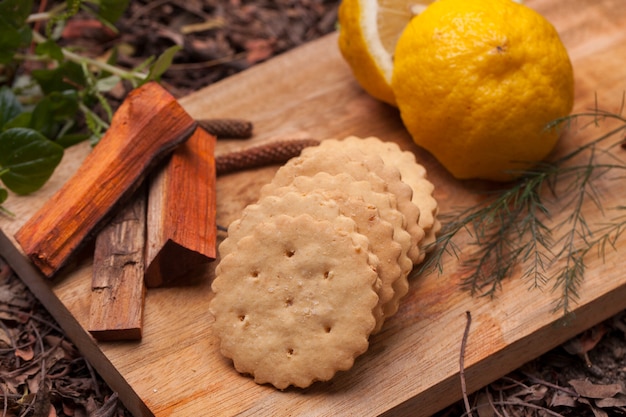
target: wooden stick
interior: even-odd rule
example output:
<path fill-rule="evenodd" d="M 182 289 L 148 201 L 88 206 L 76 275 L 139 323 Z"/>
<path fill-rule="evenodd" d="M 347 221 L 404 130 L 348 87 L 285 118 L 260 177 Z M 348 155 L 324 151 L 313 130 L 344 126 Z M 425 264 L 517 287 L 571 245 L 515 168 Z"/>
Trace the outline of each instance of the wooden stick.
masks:
<path fill-rule="evenodd" d="M 75 174 L 23 226 L 15 236 L 25 253 L 46 276 L 50 277 L 62 268 L 81 245 L 96 232 L 115 207 L 137 187 L 148 170 L 192 134 L 197 124 L 167 91 L 155 83 L 148 83 L 131 92 L 114 115 L 110 128 L 93 151 L 89 154 Z"/>
<path fill-rule="evenodd" d="M 467 393 L 465 374 L 465 352 L 471 324 L 472 318 L 469 309 L 466 313 L 466 324 L 462 339 L 459 360 L 459 372 L 461 384 L 461 389 L 467 416 L 469 417 L 473 417 L 471 410 Z"/>
<path fill-rule="evenodd" d="M 216 200 L 215 196 L 216 178 L 214 151 L 216 138 L 199 127 L 187 142 L 174 152 L 169 162 L 151 181 L 148 200 L 147 228 L 146 267 L 145 280 L 148 287 L 167 285 L 183 285 L 193 282 L 192 270 L 215 259 L 216 255 Z"/>
<path fill-rule="evenodd" d="M 140 187 L 133 197 L 100 232 L 96 239 L 93 265 L 92 288 L 88 330 L 94 338 L 101 341 L 124 340 L 139 340 L 142 336 L 145 289 L 144 280 L 144 259 L 146 216 L 146 187 Z"/>

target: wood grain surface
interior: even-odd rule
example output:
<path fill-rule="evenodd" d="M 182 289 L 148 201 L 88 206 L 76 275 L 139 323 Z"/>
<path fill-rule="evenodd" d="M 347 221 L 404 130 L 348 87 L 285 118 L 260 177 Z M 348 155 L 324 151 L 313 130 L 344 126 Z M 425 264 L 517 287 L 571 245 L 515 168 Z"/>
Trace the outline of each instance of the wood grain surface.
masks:
<path fill-rule="evenodd" d="M 24 279 L 65 327 L 98 369 L 136 415 L 179 416 L 202 415 L 229 416 L 371 416 L 376 415 L 427 416 L 461 398 L 459 371 L 460 348 L 468 310 L 473 318 L 465 353 L 465 376 L 470 393 L 554 347 L 583 330 L 626 308 L 625 238 L 602 259 L 592 252 L 586 261 L 588 269 L 572 319 L 564 324 L 552 310 L 558 296 L 548 284 L 543 290 L 530 290 L 528 281 L 509 279 L 495 299 L 473 297 L 458 288 L 461 275 L 455 258 L 446 258 L 443 273 L 415 277 L 397 315 L 386 322 L 383 331 L 371 338 L 370 348 L 349 372 L 343 372 L 330 382 L 315 384 L 307 390 L 289 389 L 281 392 L 238 374 L 219 353 L 208 307 L 214 264 L 204 271 L 199 284 L 191 287 L 150 289 L 146 296 L 143 341 L 131 343 L 95 343 L 84 331 L 89 315 L 89 297 L 92 265 L 89 256 L 49 286 L 0 239 L 0 253 L 10 253 L 9 264 L 18 265 Z M 368 97 L 360 90 L 338 52 L 336 33 L 206 88 L 180 101 L 194 118 L 243 118 L 253 121 L 256 133 L 250 144 L 259 144 L 267 140 L 303 137 L 321 138 L 374 135 L 398 143 L 404 149 L 413 151 L 427 169 L 443 214 L 475 203 L 486 184 L 454 181 L 432 158 L 412 143 L 399 120 L 397 111 Z M 555 25 L 571 55 L 575 70 L 576 88 L 575 113 L 596 106 L 618 112 L 626 86 L 626 30 L 626 2 L 607 0 L 526 0 L 526 4 L 544 14 Z M 255 201 L 260 187 L 271 179 L 276 166 L 223 176 L 217 180 L 217 222 L 225 227 L 238 216 L 244 206 Z M 19 226 L 75 171 L 88 151 L 87 147 L 72 148 L 48 185 L 37 194 L 23 198 L 10 197 L 6 207 L 17 214 L 15 219 L 0 218 L 0 226 L 10 239 Z M 605 127 L 574 125 L 561 140 L 557 153 L 564 153 L 598 136 Z M 597 188 L 607 207 L 626 204 L 620 183 L 608 180 Z M 241 141 L 219 141 L 216 153 L 244 147 Z M 602 221 L 600 211 L 588 210 L 592 220 Z"/>
<path fill-rule="evenodd" d="M 165 165 L 151 176 L 147 203 L 146 264 L 145 281 L 148 288 L 166 285 L 173 286 L 188 284 L 188 276 L 190 271 L 214 260 L 217 252 L 216 205 L 216 174 L 214 157 L 216 137 L 208 133 L 203 128 L 197 128 L 189 139 L 175 150 Z"/>
<path fill-rule="evenodd" d="M 146 187 L 141 186 L 135 193 L 116 213 L 95 238 L 92 267 L 93 273 L 89 324 L 87 329 L 94 338 L 101 341 L 124 340 L 140 340 L 142 335 L 144 302 L 145 298 L 144 265 L 146 238 L 146 204 L 147 196 Z"/>

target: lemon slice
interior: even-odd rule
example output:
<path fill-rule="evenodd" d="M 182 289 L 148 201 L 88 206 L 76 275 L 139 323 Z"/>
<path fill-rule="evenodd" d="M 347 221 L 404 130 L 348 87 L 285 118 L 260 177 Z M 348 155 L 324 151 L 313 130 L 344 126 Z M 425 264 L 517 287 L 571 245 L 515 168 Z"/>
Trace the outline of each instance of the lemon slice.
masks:
<path fill-rule="evenodd" d="M 425 9 L 434 0 L 343 0 L 339 9 L 339 48 L 344 58 L 350 67 L 357 81 L 365 91 L 374 97 L 395 106 L 396 102 L 391 87 L 391 82 L 393 67 L 393 56 L 396 44 L 400 35 L 411 19 Z"/>

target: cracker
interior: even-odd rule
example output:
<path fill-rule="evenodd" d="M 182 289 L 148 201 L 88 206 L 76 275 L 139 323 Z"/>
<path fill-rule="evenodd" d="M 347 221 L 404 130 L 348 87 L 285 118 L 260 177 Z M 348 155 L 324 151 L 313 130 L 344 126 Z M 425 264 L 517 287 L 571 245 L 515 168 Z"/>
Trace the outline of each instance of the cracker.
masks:
<path fill-rule="evenodd" d="M 287 200 L 283 201 L 273 195 L 269 195 L 261 198 L 257 203 L 246 206 L 242 212 L 241 217 L 235 220 L 229 225 L 227 237 L 222 242 L 219 246 L 219 253 L 222 258 L 236 249 L 236 245 L 239 239 L 251 233 L 255 226 L 268 218 L 276 215 L 283 214 L 294 216 L 306 213 L 310 214 L 317 213 L 312 217 L 322 220 L 328 220 L 340 216 L 340 209 L 338 204 L 334 201 L 325 198 L 321 195 L 311 195 L 307 197 L 300 195 L 292 195 L 287 197 Z"/>
<path fill-rule="evenodd" d="M 397 312 L 400 299 L 406 295 L 409 287 L 407 277 L 413 266 L 412 261 L 406 256 L 411 243 L 411 237 L 404 228 L 405 222 L 404 216 L 397 210 L 395 197 L 390 193 L 373 192 L 370 181 L 356 181 L 346 173 L 331 175 L 325 172 L 321 172 L 311 177 L 303 176 L 295 177 L 291 185 L 274 189 L 273 196 L 288 196 L 295 190 L 303 194 L 314 193 L 322 193 L 325 197 L 338 203 L 342 214 L 352 218 L 356 221 L 358 231 L 368 237 L 370 242 L 370 249 L 379 259 L 378 273 L 381 280 L 381 289 L 379 293 L 379 307 L 374 312 L 377 319 L 377 325 L 373 333 L 377 333 L 382 327 L 384 320 Z"/>
<path fill-rule="evenodd" d="M 423 253 L 425 248 L 431 249 L 437 234 L 441 228 L 441 223 L 437 218 L 438 204 L 433 196 L 434 185 L 426 179 L 426 169 L 416 161 L 415 154 L 408 151 L 403 151 L 396 143 L 382 140 L 376 137 L 359 138 L 354 136 L 343 139 L 349 143 L 354 143 L 367 152 L 381 157 L 386 164 L 397 167 L 400 172 L 403 181 L 413 189 L 412 201 L 420 210 L 419 224 L 426 234 L 420 245 Z"/>
<path fill-rule="evenodd" d="M 408 254 L 413 262 L 421 261 L 423 255 L 418 245 L 424 236 L 424 232 L 418 223 L 420 214 L 417 206 L 411 201 L 412 191 L 410 187 L 402 181 L 399 171 L 392 166 L 386 166 L 383 160 L 379 156 L 366 153 L 357 146 L 334 139 L 328 139 L 321 142 L 319 146 L 305 148 L 299 156 L 290 160 L 277 171 L 271 183 L 264 186 L 261 190 L 261 196 L 272 194 L 276 188 L 290 184 L 297 176 L 312 176 L 319 172 L 326 172 L 332 175 L 346 173 L 350 175 L 356 180 L 366 180 L 371 182 L 373 190 L 379 192 L 391 192 L 396 196 L 398 209 L 406 218 L 406 229 L 413 240 Z"/>
<path fill-rule="evenodd" d="M 356 357 L 368 349 L 368 338 L 375 325 L 372 310 L 379 300 L 376 291 L 377 274 L 370 263 L 367 238 L 355 232 L 355 222 L 342 215 L 333 221 L 317 221 L 307 214 L 296 217 L 278 215 L 257 225 L 253 233 L 239 240 L 236 250 L 224 257 L 216 269 L 216 276 L 211 286 L 215 295 L 209 306 L 216 320 L 212 328 L 220 340 L 221 354 L 232 359 L 235 367 L 239 372 L 252 375 L 258 384 L 269 383 L 280 389 L 293 385 L 304 388 L 317 380 L 324 381 L 331 379 L 337 371 L 351 369 Z"/>
<path fill-rule="evenodd" d="M 341 215 L 349 217 L 355 221 L 357 232 L 362 234 L 369 239 L 369 249 L 378 259 L 375 266 L 380 278 L 379 303 L 375 308 L 373 312 L 377 322 L 375 332 L 381 329 L 385 317 L 383 308 L 384 304 L 393 298 L 392 282 L 399 278 L 400 270 L 397 260 L 401 252 L 401 246 L 393 241 L 393 227 L 387 222 L 380 219 L 377 208 L 370 204 L 366 204 L 362 198 L 352 197 L 338 189 L 332 190 L 332 197 L 317 188 L 307 192 L 295 191 L 290 187 L 277 188 L 278 193 L 261 198 L 257 204 L 249 205 L 244 209 L 241 219 L 232 223 L 228 231 L 228 236 L 220 246 L 220 254 L 224 256 L 236 249 L 236 244 L 241 238 L 250 234 L 258 224 L 278 214 L 293 216 L 308 214 L 316 220 L 323 220 L 332 221 Z M 397 274 L 394 278 L 389 275 L 395 273 L 390 259 L 396 260 L 395 267 Z"/>

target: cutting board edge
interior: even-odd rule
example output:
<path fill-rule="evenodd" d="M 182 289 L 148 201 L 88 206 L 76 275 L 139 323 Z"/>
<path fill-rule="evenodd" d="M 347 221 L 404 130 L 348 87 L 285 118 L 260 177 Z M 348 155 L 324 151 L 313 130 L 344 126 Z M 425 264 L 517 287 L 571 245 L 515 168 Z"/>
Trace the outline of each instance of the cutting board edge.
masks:
<path fill-rule="evenodd" d="M 0 254 L 12 269 L 55 320 L 74 344 L 82 355 L 87 359 L 113 391 L 117 393 L 120 400 L 129 411 L 136 417 L 154 417 L 153 413 L 121 374 L 112 364 L 98 345 L 51 289 L 51 284 L 13 243 L 0 227 Z"/>

